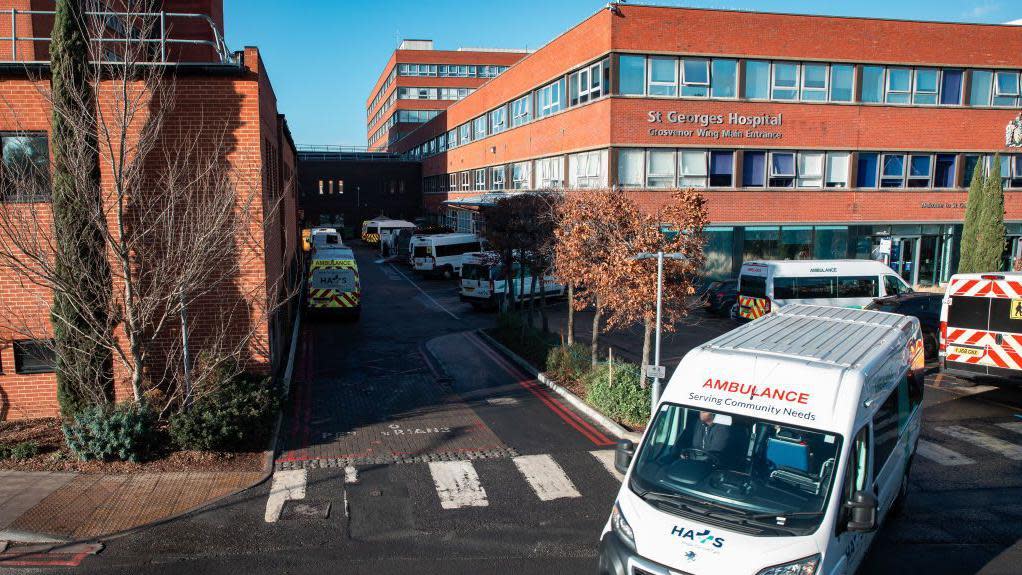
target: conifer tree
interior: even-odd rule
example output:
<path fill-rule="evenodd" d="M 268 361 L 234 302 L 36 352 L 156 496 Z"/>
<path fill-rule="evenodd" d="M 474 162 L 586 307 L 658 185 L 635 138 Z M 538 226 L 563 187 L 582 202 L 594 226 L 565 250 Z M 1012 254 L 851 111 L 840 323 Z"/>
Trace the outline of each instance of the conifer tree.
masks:
<path fill-rule="evenodd" d="M 1000 271 L 1006 238 L 1006 231 L 1004 221 L 1004 194 L 1001 176 L 1001 161 L 999 155 L 995 155 L 992 166 L 984 182 L 984 199 L 980 216 L 980 224 L 977 231 L 977 243 L 974 255 L 974 264 L 979 272 Z"/>
<path fill-rule="evenodd" d="M 975 263 L 976 249 L 978 245 L 980 221 L 985 199 L 985 173 L 982 166 L 982 162 L 977 162 L 973 172 L 969 189 L 965 216 L 961 240 L 960 250 L 959 273 L 973 273 L 981 271 Z"/>
<path fill-rule="evenodd" d="M 65 288 L 55 291 L 51 309 L 54 338 L 58 398 L 63 416 L 68 418 L 87 404 L 110 399 L 112 383 L 112 354 L 103 343 L 108 335 L 96 332 L 112 329 L 106 316 L 112 294 L 111 272 L 105 249 L 104 230 L 105 223 L 101 201 L 99 163 L 96 141 L 95 96 L 89 59 L 90 51 L 86 28 L 84 3 L 79 0 L 57 0 L 50 52 L 52 113 L 51 136 L 53 163 L 51 186 L 51 205 L 56 248 L 54 264 L 58 280 Z"/>

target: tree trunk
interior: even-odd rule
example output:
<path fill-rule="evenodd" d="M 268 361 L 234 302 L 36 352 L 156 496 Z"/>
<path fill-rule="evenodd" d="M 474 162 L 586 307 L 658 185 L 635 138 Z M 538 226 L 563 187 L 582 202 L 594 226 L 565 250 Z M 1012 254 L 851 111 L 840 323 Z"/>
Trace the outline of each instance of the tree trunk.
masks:
<path fill-rule="evenodd" d="M 602 303 L 599 297 L 596 298 L 596 307 L 592 324 L 591 347 L 591 365 L 595 367 L 598 362 L 599 336 L 600 332 L 600 325 L 602 313 Z"/>
<path fill-rule="evenodd" d="M 536 293 L 538 280 L 534 273 L 531 275 L 530 290 L 528 302 L 528 324 L 530 328 L 534 328 L 534 316 L 536 312 Z"/>
<path fill-rule="evenodd" d="M 644 318 L 644 333 L 642 353 L 642 366 L 646 366 L 651 364 L 651 345 L 654 326 L 655 321 L 647 317 L 648 318 Z M 646 388 L 648 383 L 645 375 L 643 372 L 640 382 L 640 386 L 644 389 Z"/>
<path fill-rule="evenodd" d="M 539 277 L 540 303 L 539 306 L 543 334 L 549 334 L 549 323 L 546 308 L 546 296 L 545 289 L 546 291 L 545 273 Z"/>
<path fill-rule="evenodd" d="M 570 346 L 574 344 L 574 327 L 575 313 L 574 306 L 575 302 L 574 297 L 574 286 L 570 282 L 567 287 L 568 308 L 567 315 L 567 345 Z"/>

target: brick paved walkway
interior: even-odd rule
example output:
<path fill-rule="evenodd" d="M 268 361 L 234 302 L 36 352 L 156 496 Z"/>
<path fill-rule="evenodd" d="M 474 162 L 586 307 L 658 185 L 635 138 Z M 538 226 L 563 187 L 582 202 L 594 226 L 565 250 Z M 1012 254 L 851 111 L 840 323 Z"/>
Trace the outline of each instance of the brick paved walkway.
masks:
<path fill-rule="evenodd" d="M 174 516 L 245 488 L 259 481 L 264 475 L 260 472 L 184 472 L 125 475 L 103 474 L 63 474 L 6 472 L 0 479 L 0 540 L 12 534 L 33 534 L 60 540 L 80 540 L 96 538 Z"/>

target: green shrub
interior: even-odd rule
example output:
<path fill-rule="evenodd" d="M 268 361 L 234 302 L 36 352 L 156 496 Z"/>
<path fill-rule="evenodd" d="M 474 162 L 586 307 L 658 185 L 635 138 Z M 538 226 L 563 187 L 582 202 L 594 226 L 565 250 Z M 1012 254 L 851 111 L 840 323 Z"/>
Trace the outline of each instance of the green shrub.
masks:
<path fill-rule="evenodd" d="M 605 414 L 617 420 L 640 425 L 644 424 L 649 420 L 651 391 L 648 385 L 644 390 L 640 385 L 642 381 L 641 371 L 638 366 L 626 363 L 615 363 L 613 369 L 613 385 L 609 380 L 609 367 L 605 364 L 598 365 L 586 377 L 587 401 Z"/>
<path fill-rule="evenodd" d="M 34 457 L 39 454 L 40 450 L 38 443 L 31 441 L 27 441 L 16 444 L 10 448 L 10 458 L 17 461 L 23 461 Z"/>
<path fill-rule="evenodd" d="M 137 462 L 146 457 L 156 443 L 155 416 L 146 406 L 125 403 L 114 406 L 92 406 L 84 409 L 74 416 L 73 420 L 62 425 L 67 445 L 76 456 L 83 461 L 94 460 L 110 461 L 117 460 Z"/>
<path fill-rule="evenodd" d="M 191 405 L 189 409 L 173 416 L 170 421 L 169 432 L 175 444 L 182 449 L 213 451 L 232 451 L 264 448 L 280 402 L 269 377 L 242 374 L 220 378 L 216 389 Z"/>
<path fill-rule="evenodd" d="M 585 344 L 576 343 L 571 345 L 563 345 L 552 348 L 547 355 L 546 366 L 547 373 L 557 381 L 583 381 L 591 368 L 591 356 L 589 348 Z"/>

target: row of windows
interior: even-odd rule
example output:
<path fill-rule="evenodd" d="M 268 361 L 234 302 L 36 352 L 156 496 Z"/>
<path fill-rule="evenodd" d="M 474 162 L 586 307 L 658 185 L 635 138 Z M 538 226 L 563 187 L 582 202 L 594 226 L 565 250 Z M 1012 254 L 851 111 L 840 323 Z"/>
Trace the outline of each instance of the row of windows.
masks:
<path fill-rule="evenodd" d="M 485 65 L 405 64 L 399 64 L 397 70 L 399 76 L 452 77 L 493 78 L 507 70 L 510 66 Z"/>
<path fill-rule="evenodd" d="M 442 100 L 459 100 L 464 98 L 475 90 L 471 88 L 421 87 L 398 87 L 396 94 L 398 99 Z"/>
<path fill-rule="evenodd" d="M 395 91 L 373 115 L 367 123 L 370 127 L 371 126 L 380 120 L 383 116 L 397 101 L 397 92 Z"/>
<path fill-rule="evenodd" d="M 436 117 L 442 111 L 438 110 L 402 110 L 397 111 L 386 121 L 369 137 L 368 142 L 370 146 L 374 144 L 381 139 L 385 132 L 398 123 L 424 123 Z M 396 139 L 392 133 L 388 143 L 396 141 Z"/>
<path fill-rule="evenodd" d="M 579 188 L 601 188 L 607 186 L 607 149 L 564 155 L 494 166 L 448 174 L 427 177 L 423 179 L 424 193 L 463 193 L 514 190 Z"/>
<path fill-rule="evenodd" d="M 745 188 L 849 188 L 853 153 L 846 151 L 734 150 L 668 149 L 663 148 L 647 149 L 624 148 L 617 150 L 617 185 L 623 187 L 672 188 L 740 187 Z M 985 169 L 993 169 L 993 156 L 976 154 L 881 152 L 859 152 L 854 154 L 856 188 L 926 188 L 949 189 L 969 186 L 976 165 L 982 161 Z M 1022 155 L 1009 155 L 1001 158 L 1000 174 L 1005 188 L 1022 188 Z"/>
<path fill-rule="evenodd" d="M 865 65 L 857 67 L 851 64 L 730 59 L 722 58 L 621 55 L 618 61 L 619 94 L 695 98 L 741 98 L 751 100 L 884 103 L 906 105 L 935 105 L 958 106 L 964 102 L 972 106 L 1020 107 L 1020 73 L 1016 71 L 969 70 L 945 68 Z M 856 89 L 856 75 L 861 75 L 860 90 Z M 967 80 L 969 88 L 967 98 L 964 92 Z"/>
<path fill-rule="evenodd" d="M 375 108 L 382 98 L 385 93 L 395 80 L 397 75 L 397 69 L 393 68 L 387 79 L 375 95 L 368 108 L 370 111 Z"/>
<path fill-rule="evenodd" d="M 1022 75 L 1018 71 L 867 65 L 696 57 L 653 56 L 624 54 L 617 59 L 618 94 L 650 96 L 817 102 L 880 103 L 897 105 L 1022 107 Z M 482 138 L 608 94 L 609 90 L 610 60 L 604 59 L 571 72 L 480 117 L 410 151 L 415 156 L 431 155 Z"/>
<path fill-rule="evenodd" d="M 610 72 L 609 59 L 604 59 L 574 71 L 565 76 L 547 84 L 420 145 L 408 152 L 414 157 L 426 157 L 476 141 L 560 111 L 569 105 L 574 106 L 605 96 L 608 92 Z"/>

